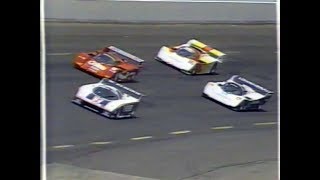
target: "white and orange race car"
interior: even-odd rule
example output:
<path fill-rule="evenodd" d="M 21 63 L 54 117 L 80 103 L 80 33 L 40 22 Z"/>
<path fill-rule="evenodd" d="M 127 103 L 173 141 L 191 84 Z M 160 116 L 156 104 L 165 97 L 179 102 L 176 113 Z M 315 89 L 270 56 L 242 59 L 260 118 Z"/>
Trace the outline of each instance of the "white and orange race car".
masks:
<path fill-rule="evenodd" d="M 181 70 L 183 73 L 192 75 L 197 74 L 212 74 L 216 73 L 218 63 L 222 63 L 223 61 L 222 59 L 226 54 L 203 43 L 194 39 L 190 39 L 187 43 L 180 45 L 171 47 L 163 46 L 158 53 L 155 59 L 159 61 L 164 62 L 177 68 Z"/>

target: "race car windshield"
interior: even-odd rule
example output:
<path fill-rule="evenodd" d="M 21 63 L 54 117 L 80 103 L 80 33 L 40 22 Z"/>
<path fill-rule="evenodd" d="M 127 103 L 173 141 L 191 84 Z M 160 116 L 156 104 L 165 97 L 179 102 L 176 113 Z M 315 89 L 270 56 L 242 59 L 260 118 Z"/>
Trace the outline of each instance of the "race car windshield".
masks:
<path fill-rule="evenodd" d="M 183 57 L 190 58 L 191 59 L 195 57 L 195 53 L 194 52 L 190 52 L 190 51 L 184 48 L 180 49 L 179 48 L 176 52 L 178 55 Z"/>
<path fill-rule="evenodd" d="M 101 87 L 97 87 L 93 89 L 93 93 L 96 94 L 96 95 L 108 100 L 116 100 L 120 99 L 121 95 L 120 93 L 111 89 L 109 89 Z"/>
<path fill-rule="evenodd" d="M 106 54 L 100 54 L 94 57 L 94 58 L 97 62 L 105 64 L 116 64 L 116 62 L 113 58 Z"/>
<path fill-rule="evenodd" d="M 227 83 L 223 86 L 223 90 L 228 93 L 235 94 L 233 95 L 238 95 L 240 96 L 244 94 L 244 92 L 240 86 L 234 83 Z"/>

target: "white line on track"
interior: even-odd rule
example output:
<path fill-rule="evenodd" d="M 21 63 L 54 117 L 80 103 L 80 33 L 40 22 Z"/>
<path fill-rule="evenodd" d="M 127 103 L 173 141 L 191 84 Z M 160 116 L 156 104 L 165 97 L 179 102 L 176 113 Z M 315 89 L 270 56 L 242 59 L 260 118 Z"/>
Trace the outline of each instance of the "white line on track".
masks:
<path fill-rule="evenodd" d="M 166 2 L 183 3 L 217 3 L 225 3 L 246 4 L 276 4 L 276 2 L 268 1 L 227 1 L 223 0 L 219 1 L 207 0 L 108 0 L 111 1 L 128 2 Z"/>
<path fill-rule="evenodd" d="M 132 138 L 129 140 L 141 140 L 154 138 L 151 136 L 141 136 L 143 137 L 138 137 Z"/>
<path fill-rule="evenodd" d="M 221 126 L 219 127 L 213 127 L 210 129 L 215 130 L 221 130 L 235 128 L 232 126 Z"/>
<path fill-rule="evenodd" d="M 52 148 L 56 149 L 60 149 L 72 147 L 75 145 L 59 145 L 57 146 L 52 146 Z"/>
<path fill-rule="evenodd" d="M 95 142 L 89 143 L 92 145 L 101 145 L 110 144 L 113 142 L 107 141 L 103 142 Z"/>
<path fill-rule="evenodd" d="M 51 56 L 58 56 L 71 55 L 75 53 L 73 53 L 46 53 L 46 55 Z"/>
<path fill-rule="evenodd" d="M 241 52 L 239 51 L 227 51 L 224 53 L 229 54 L 239 54 Z"/>
<path fill-rule="evenodd" d="M 182 131 L 178 131 L 168 133 L 174 135 L 183 134 L 189 133 L 192 131 L 186 130 Z"/>
<path fill-rule="evenodd" d="M 276 122 L 266 122 L 262 123 L 254 123 L 255 126 L 259 126 L 268 125 L 273 125 L 278 123 Z"/>

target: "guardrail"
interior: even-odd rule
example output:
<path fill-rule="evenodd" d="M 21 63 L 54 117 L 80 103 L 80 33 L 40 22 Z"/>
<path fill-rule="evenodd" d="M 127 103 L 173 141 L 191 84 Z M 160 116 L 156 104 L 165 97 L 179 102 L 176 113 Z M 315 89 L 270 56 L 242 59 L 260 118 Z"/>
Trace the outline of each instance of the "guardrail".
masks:
<path fill-rule="evenodd" d="M 165 0 L 161 1 L 157 0 L 77 0 L 45 0 L 45 17 L 46 21 L 68 21 L 97 22 L 142 23 L 164 22 L 165 23 L 249 23 L 272 23 L 276 22 L 276 3 L 271 0 L 259 1 L 243 1 L 239 0 L 227 1 L 193 0 Z"/>

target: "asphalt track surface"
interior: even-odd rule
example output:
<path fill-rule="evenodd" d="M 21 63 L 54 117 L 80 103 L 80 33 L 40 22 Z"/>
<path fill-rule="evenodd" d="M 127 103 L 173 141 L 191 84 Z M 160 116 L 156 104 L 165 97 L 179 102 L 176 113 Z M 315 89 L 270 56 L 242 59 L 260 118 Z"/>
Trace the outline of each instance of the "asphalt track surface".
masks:
<path fill-rule="evenodd" d="M 277 160 L 277 125 L 269 122 L 277 122 L 277 62 L 276 25 L 135 25 L 46 23 L 46 33 L 47 133 L 48 163 L 56 162 L 75 165 L 91 169 L 97 169 L 160 179 L 177 179 L 194 175 L 205 171 L 210 168 L 239 163 L 260 161 Z M 107 45 L 113 45 L 129 52 L 145 60 L 144 68 L 135 83 L 126 83 L 127 86 L 147 95 L 137 110 L 136 119 L 112 120 L 108 119 L 71 103 L 70 101 L 80 85 L 97 82 L 98 79 L 72 68 L 71 62 L 75 53 L 99 49 Z M 185 42 L 191 38 L 195 38 L 215 47 L 228 54 L 228 60 L 219 66 L 219 71 L 217 75 L 207 75 L 193 76 L 185 75 L 173 68 L 158 62 L 153 59 L 159 49 L 163 45 L 173 45 Z M 265 106 L 263 112 L 235 112 L 214 102 L 201 97 L 202 90 L 206 82 L 224 80 L 235 74 L 238 74 L 275 92 L 275 94 Z M 150 139 L 135 141 L 130 138 L 150 136 Z M 174 135 L 169 132 L 186 131 L 186 134 Z M 95 142 L 112 142 L 109 144 L 92 145 Z M 212 127 L 232 127 L 218 131 Z M 207 158 L 212 156 L 212 151 L 216 151 L 213 158 Z M 164 158 L 168 163 L 162 162 Z"/>

